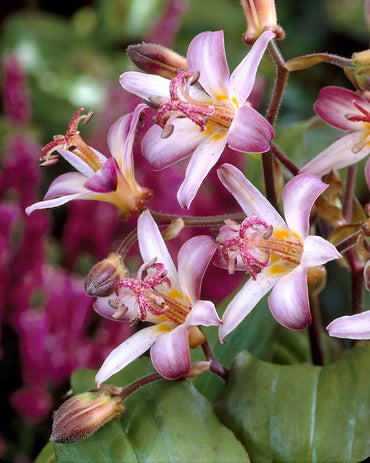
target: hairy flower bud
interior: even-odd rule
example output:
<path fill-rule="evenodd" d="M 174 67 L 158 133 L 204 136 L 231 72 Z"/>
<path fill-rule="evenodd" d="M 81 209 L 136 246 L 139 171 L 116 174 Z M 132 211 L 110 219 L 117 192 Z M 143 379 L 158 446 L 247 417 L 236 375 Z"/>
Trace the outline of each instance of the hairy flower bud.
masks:
<path fill-rule="evenodd" d="M 156 44 L 142 43 L 143 44 L 132 45 L 128 47 L 127 51 L 130 58 L 137 67 L 143 71 L 161 76 L 165 78 L 172 79 L 177 75 L 177 70 L 187 70 L 187 63 L 186 58 L 165 47 Z"/>
<path fill-rule="evenodd" d="M 75 396 L 66 401 L 56 412 L 54 418 L 52 432 L 50 440 L 57 443 L 72 443 L 82 441 L 91 435 L 106 423 L 114 419 L 119 419 L 124 410 L 123 399 L 118 396 L 117 388 L 113 387 L 112 392 L 106 385 L 102 390 L 86 392 Z"/>
<path fill-rule="evenodd" d="M 344 71 L 347 77 L 358 90 L 363 91 L 370 91 L 370 49 L 364 51 L 355 53 L 352 56 L 351 64 L 351 68 L 343 68 Z"/>
<path fill-rule="evenodd" d="M 128 275 L 128 271 L 124 264 L 120 255 L 112 252 L 108 257 L 96 264 L 89 272 L 85 281 L 85 290 L 88 295 L 94 297 L 105 297 L 111 295 L 115 290 L 118 283 Z"/>
<path fill-rule="evenodd" d="M 242 0 L 241 2 L 247 21 L 247 30 L 243 37 L 244 42 L 249 45 L 252 45 L 263 32 L 269 30 L 274 31 L 276 40 L 281 40 L 285 38 L 285 32 L 277 23 L 276 13 L 274 0 Z"/>

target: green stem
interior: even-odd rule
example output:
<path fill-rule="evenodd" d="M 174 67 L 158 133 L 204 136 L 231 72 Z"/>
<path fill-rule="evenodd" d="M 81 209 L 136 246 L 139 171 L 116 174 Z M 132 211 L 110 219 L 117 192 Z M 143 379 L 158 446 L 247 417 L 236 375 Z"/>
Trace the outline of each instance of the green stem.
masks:
<path fill-rule="evenodd" d="M 164 378 L 158 373 L 155 373 L 141 378 L 128 386 L 124 388 L 120 395 L 120 396 L 123 400 L 133 393 L 138 389 L 150 383 Z"/>
<path fill-rule="evenodd" d="M 309 337 L 310 341 L 312 364 L 322 366 L 324 363 L 323 355 L 322 342 L 320 333 L 321 329 L 321 321 L 319 305 L 318 300 L 318 295 L 313 293 L 309 293 L 310 301 L 310 305 L 312 318 L 312 322 L 309 326 Z"/>

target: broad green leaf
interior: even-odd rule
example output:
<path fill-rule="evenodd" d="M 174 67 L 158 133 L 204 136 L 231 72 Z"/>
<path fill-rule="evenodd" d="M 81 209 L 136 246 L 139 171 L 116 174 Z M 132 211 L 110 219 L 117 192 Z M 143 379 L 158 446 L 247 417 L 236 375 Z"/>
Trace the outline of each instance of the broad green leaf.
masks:
<path fill-rule="evenodd" d="M 323 462 L 327 463 L 360 462 L 370 455 L 370 390 L 368 386 L 368 380 L 370 373 L 370 344 L 363 344 L 356 347 L 345 355 L 343 359 L 326 367 L 320 367 L 307 364 L 287 366 L 271 364 L 261 361 L 245 351 L 238 355 L 231 369 L 226 388 L 215 403 L 215 410 L 223 423 L 230 428 L 245 446 L 253 462 L 285 462 Z"/>
<path fill-rule="evenodd" d="M 56 463 L 56 458 L 53 445 L 51 442 L 47 442 L 49 443 L 44 447 L 38 456 L 35 461 L 35 463 Z"/>
<path fill-rule="evenodd" d="M 56 444 L 55 449 L 58 463 L 97 462 L 103 461 L 108 463 L 133 462 L 188 462 L 197 461 L 213 463 L 230 461 L 249 462 L 246 451 L 230 430 L 220 423 L 209 402 L 187 380 L 175 381 L 160 380 L 144 387 L 132 394 L 125 402 L 126 409 L 119 421 L 109 423 L 99 430 L 92 436 L 84 441 L 74 444 Z M 118 386 L 124 386 L 154 371 L 149 359 L 142 359 L 134 362 L 113 377 L 109 382 Z M 75 393 L 79 393 L 94 386 L 95 371 L 84 370 L 75 372 L 72 379 L 72 387 Z"/>

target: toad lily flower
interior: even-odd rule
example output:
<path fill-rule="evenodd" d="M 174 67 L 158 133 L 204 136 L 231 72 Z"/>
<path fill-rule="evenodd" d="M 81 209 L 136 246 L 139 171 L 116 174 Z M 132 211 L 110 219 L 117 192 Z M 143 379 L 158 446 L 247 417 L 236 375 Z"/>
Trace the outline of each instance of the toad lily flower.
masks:
<path fill-rule="evenodd" d="M 367 156 L 370 152 L 370 102 L 355 92 L 343 88 L 331 86 L 323 88 L 320 92 L 319 97 L 314 106 L 317 115 L 328 124 L 338 129 L 351 132 L 336 141 L 300 170 L 300 173 L 317 175 L 321 176 L 333 169 L 338 169 L 356 163 Z M 370 161 L 368 161 L 365 170 L 367 182 L 370 189 Z"/>
<path fill-rule="evenodd" d="M 53 181 L 43 201 L 33 204 L 25 210 L 29 215 L 33 210 L 49 208 L 61 205 L 75 199 L 83 199 L 98 200 L 112 203 L 117 207 L 119 217 L 123 220 L 127 219 L 130 214 L 139 215 L 146 201 L 152 197 L 152 191 L 146 188 L 140 187 L 135 180 L 133 166 L 132 150 L 136 129 L 140 116 L 147 106 L 141 103 L 133 112 L 122 117 L 115 122 L 108 133 L 108 144 L 112 155 L 111 159 L 106 157 L 86 144 L 79 135 L 78 126 L 81 120 L 88 119 L 90 115 L 80 115 L 83 109 L 77 111 L 71 121 L 66 136 L 58 136 L 51 142 L 44 147 L 41 159 L 44 165 L 54 164 L 58 159 L 58 155 L 52 154 L 55 150 L 79 171 L 61 175 Z"/>
<path fill-rule="evenodd" d="M 144 263 L 138 272 L 137 279 L 124 278 L 117 287 L 117 299 L 107 304 L 107 298 L 98 299 L 94 307 L 96 311 L 104 316 L 118 320 L 132 321 L 137 319 L 149 321 L 152 325 L 137 332 L 111 352 L 103 364 L 96 377 L 98 386 L 112 375 L 119 371 L 151 347 L 150 353 L 153 365 L 162 376 L 168 379 L 175 379 L 190 372 L 190 359 L 189 346 L 194 347 L 204 342 L 204 336 L 196 325 L 210 326 L 222 324 L 212 302 L 200 300 L 200 286 L 205 271 L 217 247 L 217 243 L 209 236 L 196 236 L 187 241 L 178 252 L 178 271 L 177 271 L 157 226 L 149 212 L 145 210 L 138 219 L 138 238 L 140 250 Z M 146 276 L 142 277 L 146 270 Z"/>
<path fill-rule="evenodd" d="M 358 339 L 370 339 L 370 310 L 357 314 L 349 316 L 345 316 L 337 318 L 327 326 L 327 330 L 330 336 L 341 338 Z"/>
<path fill-rule="evenodd" d="M 223 317 L 223 324 L 220 328 L 220 339 L 223 343 L 224 337 L 236 327 L 250 312 L 264 295 L 272 289 L 268 301 L 271 312 L 277 321 L 288 328 L 297 330 L 305 328 L 311 319 L 308 296 L 307 273 L 309 267 L 316 266 L 341 257 L 333 245 L 321 237 L 309 235 L 309 215 L 315 200 L 328 187 L 318 177 L 310 175 L 298 175 L 287 183 L 282 194 L 286 222 L 266 199 L 245 177 L 238 169 L 226 163 L 218 171 L 219 177 L 223 184 L 234 196 L 248 217 L 239 225 L 235 222 L 226 222 L 218 238 L 225 265 L 232 269 L 245 269 L 252 275 L 227 307 Z"/>
<path fill-rule="evenodd" d="M 257 40 L 249 53 L 230 76 L 224 49 L 223 30 L 215 32 L 204 32 L 196 36 L 190 44 L 187 53 L 187 62 L 188 70 L 181 72 L 171 80 L 155 75 L 150 75 L 137 72 L 125 72 L 120 79 L 122 86 L 130 92 L 134 93 L 151 102 L 158 109 L 155 119 L 156 125 L 151 127 L 144 137 L 142 145 L 143 154 L 157 171 L 191 155 L 184 180 L 178 191 L 177 197 L 182 208 L 189 207 L 206 175 L 219 159 L 227 143 L 236 151 L 258 153 L 266 152 L 274 135 L 274 130 L 264 117 L 251 107 L 248 99 L 254 84 L 257 68 L 269 41 L 276 35 L 270 31 L 264 32 Z"/>

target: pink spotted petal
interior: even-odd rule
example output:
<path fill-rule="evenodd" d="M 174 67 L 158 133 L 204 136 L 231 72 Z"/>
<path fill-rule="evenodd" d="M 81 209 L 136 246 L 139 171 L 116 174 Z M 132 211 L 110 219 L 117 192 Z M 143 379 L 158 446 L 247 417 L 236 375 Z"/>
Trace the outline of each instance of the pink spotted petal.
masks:
<path fill-rule="evenodd" d="M 144 104 L 139 104 L 132 113 L 127 114 L 118 119 L 111 127 L 108 133 L 108 144 L 111 154 L 117 161 L 125 176 L 125 171 L 133 172 L 133 162 L 132 149 L 136 131 L 140 116 L 149 107 Z"/>
<path fill-rule="evenodd" d="M 365 176 L 367 185 L 369 190 L 370 190 L 370 158 L 369 158 L 366 163 L 365 168 Z"/>
<path fill-rule="evenodd" d="M 163 263 L 167 272 L 167 276 L 170 280 L 172 285 L 180 291 L 181 291 L 179 280 L 176 268 L 159 230 L 149 211 L 143 211 L 138 220 L 138 239 L 140 252 L 144 262 L 148 262 L 157 257 L 157 263 Z"/>
<path fill-rule="evenodd" d="M 188 69 L 193 72 L 200 72 L 199 82 L 209 95 L 216 99 L 228 95 L 229 68 L 226 60 L 223 31 L 221 30 L 214 32 L 207 31 L 201 33 L 194 38 L 188 47 L 187 58 Z"/>
<path fill-rule="evenodd" d="M 272 31 L 266 31 L 259 37 L 248 54 L 232 73 L 230 77 L 229 96 L 230 100 L 236 99 L 239 107 L 245 103 L 251 92 L 254 85 L 256 75 L 258 66 L 263 56 L 269 41 L 276 36 Z"/>
<path fill-rule="evenodd" d="M 185 322 L 187 325 L 191 325 L 196 326 L 196 325 L 209 326 L 219 326 L 223 323 L 218 316 L 216 309 L 213 303 L 209 301 L 198 300 L 194 305 L 190 313 L 187 317 Z"/>
<path fill-rule="evenodd" d="M 325 264 L 327 262 L 335 259 L 342 258 L 341 254 L 337 251 L 336 247 L 321 237 L 317 236 L 309 235 L 304 241 L 304 249 L 303 254 L 301 259 L 302 265 L 308 267 Z"/>
<path fill-rule="evenodd" d="M 212 168 L 216 163 L 224 150 L 226 143 L 226 136 L 217 139 L 216 136 L 209 136 L 196 148 L 190 160 L 186 170 L 185 178 L 178 191 L 177 196 L 180 206 L 185 209 L 188 209 L 198 190 L 204 179 Z"/>
<path fill-rule="evenodd" d="M 205 135 L 194 122 L 187 118 L 182 118 L 173 120 L 174 132 L 167 138 L 161 139 L 162 128 L 157 125 L 152 126 L 145 135 L 142 142 L 142 151 L 144 156 L 149 162 L 155 170 L 160 170 L 169 166 L 189 156 L 195 149 L 209 135 Z"/>
<path fill-rule="evenodd" d="M 260 114 L 250 106 L 244 105 L 237 111 L 227 135 L 227 140 L 230 147 L 237 151 L 253 153 L 262 153 L 268 151 L 270 147 L 270 143 L 274 136 L 274 130 L 268 121 Z"/>
<path fill-rule="evenodd" d="M 318 196 L 329 186 L 313 175 L 298 175 L 290 180 L 285 187 L 282 194 L 282 198 L 284 209 L 285 218 L 291 232 L 297 233 L 302 240 L 307 237 L 309 233 L 309 219 L 311 210 L 314 203 Z"/>
<path fill-rule="evenodd" d="M 58 153 L 66 160 L 77 170 L 82 174 L 86 176 L 86 177 L 90 177 L 94 174 L 94 170 L 87 164 L 78 156 L 72 152 L 68 150 L 61 149 L 57 149 Z"/>
<path fill-rule="evenodd" d="M 296 330 L 300 330 L 305 328 L 311 322 L 311 318 L 308 295 L 307 278 L 306 270 L 304 266 L 300 265 L 293 270 L 285 275 L 277 282 L 268 299 L 269 306 L 272 314 L 279 323 L 288 328 Z"/>
<path fill-rule="evenodd" d="M 287 226 L 282 218 L 275 209 L 254 185 L 246 179 L 243 173 L 238 169 L 230 164 L 223 164 L 217 171 L 220 179 L 223 184 L 235 198 L 238 202 L 247 216 L 252 215 L 257 215 L 270 225 L 274 227 L 288 231 Z"/>
<path fill-rule="evenodd" d="M 252 310 L 265 294 L 273 287 L 275 283 L 281 276 L 275 275 L 271 275 L 263 271 L 257 275 L 256 280 L 250 278 L 232 300 L 225 310 L 222 320 L 223 324 L 219 329 L 219 336 L 221 343 L 224 343 L 225 336 L 235 329 Z"/>
<path fill-rule="evenodd" d="M 327 173 L 333 169 L 338 169 L 357 163 L 370 153 L 370 148 L 367 146 L 363 147 L 359 152 L 355 153 L 351 150 L 363 141 L 363 132 L 354 132 L 340 138 L 319 154 L 311 161 L 303 167 L 300 171 L 301 174 L 312 174 L 320 177 Z"/>
<path fill-rule="evenodd" d="M 174 330 L 164 333 L 163 331 L 161 336 L 152 347 L 150 352 L 152 362 L 157 371 L 165 378 L 171 380 L 176 379 L 190 371 L 190 358 L 188 336 L 189 325 L 178 325 Z"/>
<path fill-rule="evenodd" d="M 157 75 L 145 74 L 140 72 L 131 71 L 123 73 L 120 77 L 120 82 L 123 88 L 129 92 L 137 95 L 147 100 L 152 96 L 157 96 L 169 99 L 170 98 L 169 87 L 170 80 Z"/>
<path fill-rule="evenodd" d="M 193 305 L 200 297 L 201 283 L 206 270 L 219 244 L 209 236 L 202 235 L 200 236 L 196 236 L 188 240 L 181 248 L 178 254 L 178 273 L 182 292 L 190 301 Z"/>
<path fill-rule="evenodd" d="M 149 349 L 164 333 L 162 325 L 155 325 L 141 329 L 117 347 L 108 355 L 96 376 L 95 380 L 98 387 L 114 374 L 118 372 Z"/>
<path fill-rule="evenodd" d="M 329 335 L 340 338 L 359 339 L 370 339 L 370 310 L 365 312 L 361 313 L 350 316 L 344 316 L 336 319 L 328 325 L 326 329 L 328 330 Z"/>
<path fill-rule="evenodd" d="M 38 210 L 45 209 L 55 207 L 62 205 L 72 200 L 79 199 L 91 199 L 90 194 L 82 193 L 78 193 L 80 194 L 75 194 L 64 196 L 59 197 L 51 200 L 37 202 L 30 206 L 25 209 L 25 211 L 29 216 L 34 210 Z"/>
<path fill-rule="evenodd" d="M 361 96 L 350 90 L 340 87 L 330 86 L 323 88 L 320 92 L 319 97 L 314 106 L 314 108 L 318 116 L 330 125 L 341 130 L 348 131 L 359 131 L 366 129 L 365 122 L 356 122 L 350 121 L 345 118 L 345 114 L 359 115 L 363 115 L 353 104 L 354 101 L 370 112 L 370 104 L 364 100 Z"/>
<path fill-rule="evenodd" d="M 116 191 L 118 184 L 118 177 L 120 170 L 117 162 L 115 158 L 109 158 L 104 164 L 91 178 L 87 180 L 84 186 L 89 190 L 98 193 L 104 194 Z"/>

